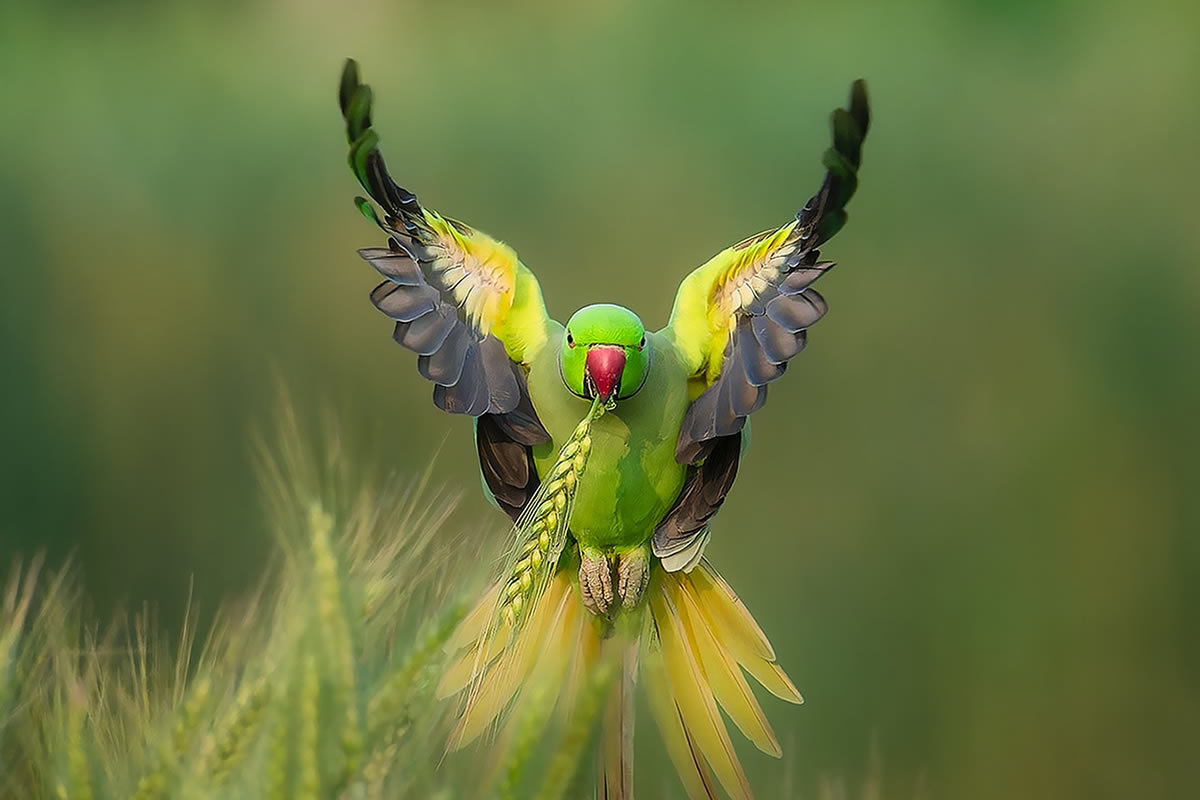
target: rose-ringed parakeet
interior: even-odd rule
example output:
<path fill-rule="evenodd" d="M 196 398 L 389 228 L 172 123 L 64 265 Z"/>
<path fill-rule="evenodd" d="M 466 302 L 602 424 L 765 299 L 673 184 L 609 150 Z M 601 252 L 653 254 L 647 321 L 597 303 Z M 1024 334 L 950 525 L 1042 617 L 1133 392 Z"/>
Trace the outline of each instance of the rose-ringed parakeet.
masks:
<path fill-rule="evenodd" d="M 385 166 L 371 118 L 372 95 L 349 60 L 339 90 L 353 172 L 373 202 L 357 197 L 359 209 L 387 234 L 387 245 L 358 251 L 385 279 L 370 293 L 373 304 L 395 322 L 394 340 L 418 354 L 417 371 L 433 384 L 433 402 L 443 410 L 472 417 L 484 489 L 513 522 L 513 542 L 501 573 L 460 626 L 448 647 L 457 654 L 440 683 L 442 696 L 462 695 L 464 704 L 449 746 L 458 749 L 513 715 L 531 685 L 554 688 L 554 707 L 570 710 L 580 703 L 590 675 L 613 663 L 598 751 L 597 795 L 610 798 L 632 796 L 632 688 L 640 680 L 675 764 L 691 798 L 717 797 L 717 783 L 732 797 L 750 797 L 749 788 L 718 708 L 762 751 L 778 756 L 781 749 L 742 671 L 785 700 L 802 702 L 753 617 L 703 556 L 713 520 L 733 484 L 752 413 L 764 404 L 769 383 L 782 376 L 827 305 L 811 285 L 834 265 L 817 252 L 846 222 L 845 206 L 855 190 L 869 114 L 864 82 L 853 83 L 848 108 L 832 112 L 833 143 L 824 156 L 825 179 L 794 220 L 725 249 L 684 279 L 665 328 L 649 332 L 634 311 L 612 304 L 587 305 L 562 325 L 548 315 L 537 280 L 507 244 L 421 205 L 414 194 L 394 183 Z"/>

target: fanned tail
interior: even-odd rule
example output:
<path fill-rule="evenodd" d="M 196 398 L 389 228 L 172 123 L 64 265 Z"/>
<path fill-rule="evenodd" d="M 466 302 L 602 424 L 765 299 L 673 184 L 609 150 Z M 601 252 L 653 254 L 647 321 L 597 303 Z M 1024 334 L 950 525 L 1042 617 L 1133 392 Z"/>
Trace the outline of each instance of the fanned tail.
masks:
<path fill-rule="evenodd" d="M 773 649 L 750 613 L 706 559 L 689 573 L 657 571 L 648 590 L 651 613 L 646 617 L 641 646 L 641 673 L 651 708 L 670 755 L 691 800 L 716 800 L 718 782 L 732 798 L 751 798 L 750 788 L 719 710 L 723 709 L 741 732 L 762 751 L 778 758 L 781 748 L 743 674 L 743 669 L 779 698 L 798 704 L 804 700 L 776 661 Z"/>
<path fill-rule="evenodd" d="M 751 791 L 721 712 L 761 751 L 779 758 L 781 747 L 746 678 L 747 673 L 775 695 L 794 704 L 804 701 L 778 663 L 771 645 L 745 606 L 705 559 L 689 573 L 655 570 L 641 608 L 624 612 L 611 622 L 587 611 L 579 594 L 575 554 L 569 550 L 522 625 L 497 638 L 488 630 L 501 590 L 497 585 L 486 593 L 446 646 L 457 656 L 445 673 L 438 690 L 441 697 L 463 695 L 463 708 L 448 744 L 450 750 L 462 749 L 489 731 L 497 732 L 512 762 L 527 758 L 528 738 L 542 739 L 547 729 L 561 730 L 561 743 L 577 742 L 580 758 L 597 728 L 595 796 L 597 800 L 633 800 L 634 688 L 640 679 L 670 756 L 691 800 L 717 800 L 719 786 L 735 800 L 752 798 Z"/>

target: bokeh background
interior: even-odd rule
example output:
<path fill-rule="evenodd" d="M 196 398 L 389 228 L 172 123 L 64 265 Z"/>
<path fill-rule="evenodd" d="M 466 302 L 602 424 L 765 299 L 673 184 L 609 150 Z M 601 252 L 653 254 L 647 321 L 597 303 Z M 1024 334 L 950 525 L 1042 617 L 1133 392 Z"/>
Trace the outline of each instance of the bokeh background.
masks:
<path fill-rule="evenodd" d="M 380 237 L 356 212 L 335 93 L 342 58 L 355 55 L 377 91 L 377 121 L 392 170 L 429 204 L 506 239 L 538 274 L 552 311 L 564 317 L 585 302 L 620 301 L 661 325 L 681 276 L 724 246 L 788 218 L 818 184 L 829 112 L 856 76 L 868 78 L 875 114 L 850 225 L 824 252 L 842 265 L 820 283 L 832 309 L 755 422 L 755 442 L 708 552 L 759 618 L 809 703 L 768 709 L 790 754 L 784 764 L 748 755 L 747 766 L 768 797 L 810 790 L 824 774 L 858 780 L 877 752 L 886 796 L 1075 798 L 1188 797 L 1200 781 L 1200 374 L 1196 363 L 1200 332 L 1200 13 L 1194 3 L 1061 0 L 715 4 L 612 2 L 69 2 L 5 3 L 0 17 L 0 562 L 44 548 L 57 564 L 73 554 L 98 618 L 153 602 L 168 627 L 182 615 L 190 579 L 202 610 L 247 589 L 270 556 L 251 457 L 251 431 L 272 426 L 281 384 L 304 413 L 332 409 L 350 449 L 364 460 L 416 474 L 432 460 L 435 479 L 465 492 L 459 523 L 503 533 L 503 520 L 480 499 L 467 421 L 444 417 L 365 296 L 377 278 L 353 253 Z M 666 766 L 643 758 L 646 786 L 662 787 Z"/>

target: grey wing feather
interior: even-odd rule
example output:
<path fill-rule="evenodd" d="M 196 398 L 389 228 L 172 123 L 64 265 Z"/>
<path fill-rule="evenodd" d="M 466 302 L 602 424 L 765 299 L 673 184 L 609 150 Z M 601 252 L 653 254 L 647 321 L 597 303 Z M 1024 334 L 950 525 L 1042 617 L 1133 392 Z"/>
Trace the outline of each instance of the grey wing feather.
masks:
<path fill-rule="evenodd" d="M 477 417 L 488 411 L 488 392 L 486 384 L 486 371 L 482 362 L 483 356 L 478 343 L 473 343 L 466 351 L 462 372 L 458 381 L 451 386 L 435 385 L 433 397 L 436 406 L 450 413 L 459 413 Z M 510 409 L 497 409 L 501 413 Z"/>
<path fill-rule="evenodd" d="M 515 522 L 537 490 L 539 483 L 530 448 L 510 438 L 496 415 L 484 414 L 478 420 L 476 430 L 476 441 L 480 464 L 486 486 L 499 506 Z"/>
<path fill-rule="evenodd" d="M 823 316 L 828 308 L 822 296 L 809 286 L 833 266 L 832 262 L 820 262 L 818 247 L 835 235 L 846 222 L 845 206 L 856 190 L 863 143 L 870 121 L 865 85 L 859 80 L 852 86 L 849 107 L 832 112 L 832 144 L 822 159 L 827 171 L 820 188 L 797 214 L 795 227 L 784 245 L 790 249 L 777 276 L 752 290 L 752 296 L 737 308 L 735 325 L 724 353 L 720 375 L 687 409 L 676 448 L 676 460 L 683 464 L 697 464 L 708 458 L 722 438 L 740 432 L 748 415 L 764 405 L 767 384 L 783 375 L 787 362 L 805 348 L 806 330 Z"/>
<path fill-rule="evenodd" d="M 488 394 L 488 409 L 491 414 L 502 409 L 504 414 L 515 410 L 521 396 L 514 376 L 513 363 L 508 357 L 503 345 L 496 337 L 489 335 L 480 344 L 480 349 Z"/>
<path fill-rule="evenodd" d="M 717 440 L 741 431 L 747 417 L 765 404 L 768 384 L 784 374 L 788 361 L 804 349 L 807 339 L 807 328 L 820 319 L 826 309 L 825 301 L 811 288 L 790 296 L 779 295 L 766 302 L 763 315 L 742 314 L 725 350 L 722 371 L 720 377 L 692 403 L 685 415 L 676 449 L 676 458 L 682 464 L 696 464 L 707 456 Z M 833 265 L 825 263 L 824 270 Z"/>
<path fill-rule="evenodd" d="M 741 432 L 717 438 L 703 462 L 689 468 L 685 482 L 675 503 L 657 526 L 652 541 L 652 549 L 668 571 L 687 570 L 697 562 L 708 536 L 708 525 L 723 503 L 735 480 L 741 453 Z"/>
<path fill-rule="evenodd" d="M 463 325 L 458 325 L 452 328 L 446 339 L 435 352 L 418 358 L 418 370 L 421 375 L 435 384 L 452 387 L 461 377 L 466 361 L 466 353 L 475 343 L 468 327 Z"/>
<path fill-rule="evenodd" d="M 498 504 L 515 522 L 540 485 L 533 457 L 532 447 L 550 440 L 549 434 L 545 431 L 533 410 L 523 372 L 513 364 L 511 380 L 518 399 L 514 410 L 507 414 L 482 414 L 476 422 L 476 442 L 480 465 L 486 486 Z"/>
<path fill-rule="evenodd" d="M 460 317 L 458 307 L 426 281 L 420 267 L 420 243 L 413 241 L 405 242 L 403 247 L 393 236 L 390 248 L 364 248 L 358 253 L 388 279 L 372 290 L 371 300 L 379 310 L 397 322 L 394 334 L 395 341 L 418 355 L 418 371 L 435 384 L 434 403 L 443 410 L 477 417 L 483 413 L 506 414 L 515 409 L 519 398 L 510 360 L 499 340 L 491 334 L 482 335 Z"/>
<path fill-rule="evenodd" d="M 795 333 L 812 326 L 825 314 L 828 308 L 822 296 L 814 289 L 807 289 L 794 295 L 781 295 L 771 300 L 765 307 L 766 317 L 788 332 Z"/>
<path fill-rule="evenodd" d="M 509 358 L 502 343 L 466 311 L 471 292 L 455 292 L 456 283 L 468 274 L 461 259 L 446 258 L 446 242 L 432 229 L 416 195 L 395 183 L 388 174 L 371 121 L 371 90 L 360 82 L 356 64 L 349 60 L 345 67 L 338 100 L 346 121 L 352 171 L 382 211 L 382 215 L 364 198 L 355 198 L 358 209 L 388 235 L 388 248 L 364 248 L 357 252 L 386 279 L 370 293 L 373 304 L 395 322 L 394 340 L 418 355 L 418 372 L 434 384 L 433 401 L 441 410 L 475 416 L 477 444 L 484 481 L 500 506 L 515 519 L 539 486 L 531 447 L 551 440 L 529 396 L 523 368 Z M 465 236 L 472 231 L 460 222 L 445 220 Z"/>
<path fill-rule="evenodd" d="M 524 372 L 518 365 L 512 363 L 511 367 L 519 396 L 516 407 L 506 414 L 494 416 L 507 436 L 515 441 L 528 445 L 535 445 L 550 441 L 550 436 L 541 423 L 528 392 Z"/>
<path fill-rule="evenodd" d="M 440 349 L 458 322 L 458 318 L 454 311 L 443 306 L 430 313 L 425 314 L 408 324 L 402 336 L 395 339 L 398 343 L 421 356 L 431 355 Z"/>

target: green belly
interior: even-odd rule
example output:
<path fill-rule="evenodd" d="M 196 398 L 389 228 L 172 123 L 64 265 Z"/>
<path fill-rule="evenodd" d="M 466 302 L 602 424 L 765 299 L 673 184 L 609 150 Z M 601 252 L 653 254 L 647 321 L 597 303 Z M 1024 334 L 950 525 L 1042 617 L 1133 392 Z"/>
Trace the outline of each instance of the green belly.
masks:
<path fill-rule="evenodd" d="M 586 470 L 580 481 L 571 522 L 571 532 L 581 545 L 604 550 L 625 549 L 647 542 L 658 523 L 674 503 L 683 484 L 686 469 L 675 461 L 674 452 L 680 424 L 687 407 L 686 377 L 672 352 L 664 346 L 654 351 L 649 374 L 642 389 L 597 420 L 592 429 L 592 447 Z M 591 402 L 574 396 L 561 383 L 555 353 L 536 360 L 529 373 L 529 387 L 534 406 L 554 442 L 534 449 L 538 473 L 542 476 L 553 466 L 561 443 L 567 439 L 588 410 Z"/>

